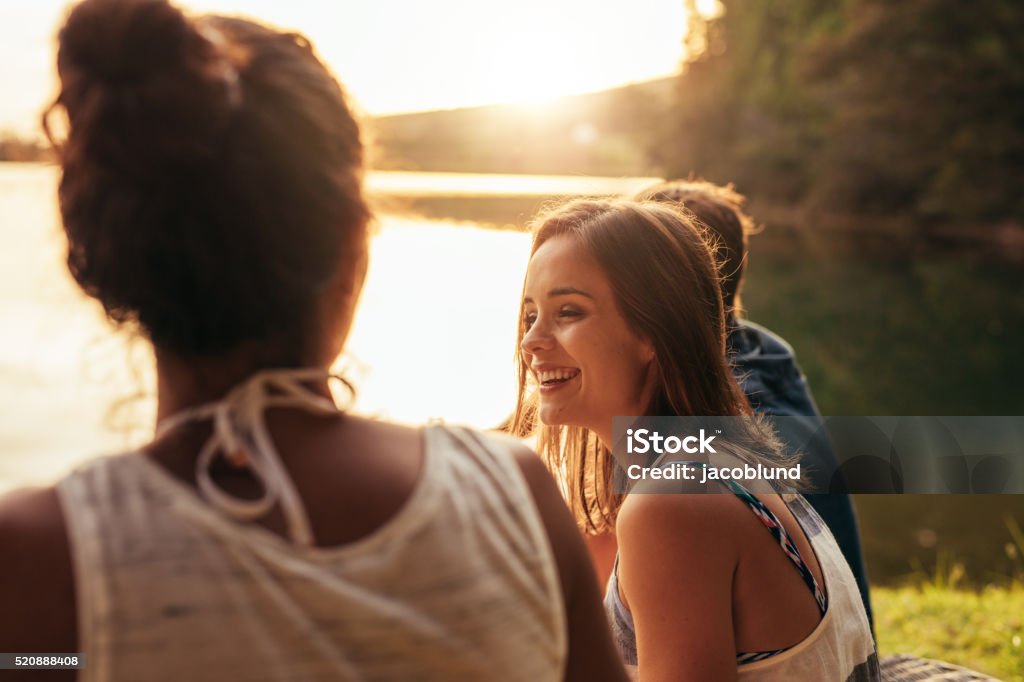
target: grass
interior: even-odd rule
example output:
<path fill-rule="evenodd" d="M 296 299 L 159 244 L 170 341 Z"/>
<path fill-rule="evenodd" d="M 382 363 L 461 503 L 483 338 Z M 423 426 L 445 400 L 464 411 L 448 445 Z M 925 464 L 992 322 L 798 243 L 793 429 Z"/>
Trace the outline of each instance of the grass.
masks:
<path fill-rule="evenodd" d="M 1024 549 L 1024 532 L 1014 518 L 1006 518 L 1006 525 L 1013 541 L 1006 546 L 1014 561 L 1014 569 L 1002 579 L 977 589 L 970 588 L 966 567 L 949 553 L 941 553 L 933 572 L 928 573 L 921 567 L 904 585 L 896 587 L 873 587 L 871 592 L 879 651 L 882 656 L 898 653 L 907 653 L 926 658 L 940 659 L 980 671 L 1009 682 L 1024 682 L 1024 574 L 1020 562 Z"/>
<path fill-rule="evenodd" d="M 885 656 L 901 653 L 942 660 L 983 672 L 1007 682 L 1024 682 L 1024 583 L 1018 582 L 1003 586 L 989 586 L 977 591 L 931 581 L 897 588 L 872 588 L 872 597 L 880 655 Z"/>

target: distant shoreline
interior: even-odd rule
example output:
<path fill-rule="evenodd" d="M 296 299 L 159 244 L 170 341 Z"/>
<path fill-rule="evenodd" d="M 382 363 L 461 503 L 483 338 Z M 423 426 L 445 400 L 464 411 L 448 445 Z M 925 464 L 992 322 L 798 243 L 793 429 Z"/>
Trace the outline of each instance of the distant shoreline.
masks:
<path fill-rule="evenodd" d="M 606 175 L 552 174 L 401 170 L 384 168 L 368 170 L 367 190 L 374 199 L 379 213 L 481 223 L 493 228 L 523 230 L 533 216 L 547 204 L 574 197 L 593 196 L 629 196 L 661 178 Z M 914 252 L 924 249 L 962 249 L 967 256 L 971 254 L 1004 263 L 1024 263 L 1024 224 L 1009 220 L 977 225 L 930 225 L 925 229 L 903 216 L 890 217 L 843 214 L 794 206 L 778 205 L 752 198 L 749 207 L 751 212 L 770 233 L 778 235 L 788 234 L 826 240 L 856 235 L 864 250 L 873 251 L 872 244 L 891 253 Z M 53 168 L 56 159 L 0 160 L 0 166 L 8 169 Z M 842 248 L 842 244 L 832 243 L 830 248 Z"/>

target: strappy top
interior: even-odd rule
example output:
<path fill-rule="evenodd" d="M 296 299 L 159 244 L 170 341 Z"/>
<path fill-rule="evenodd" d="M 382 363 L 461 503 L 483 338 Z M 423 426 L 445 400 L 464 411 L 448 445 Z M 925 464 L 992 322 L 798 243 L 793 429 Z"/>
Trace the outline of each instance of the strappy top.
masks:
<path fill-rule="evenodd" d="M 854 662 L 843 675 L 831 676 L 816 670 L 813 678 L 844 680 L 855 673 L 857 681 L 880 679 L 872 674 L 878 665 L 873 642 L 854 579 L 835 541 L 813 509 L 798 495 L 784 495 L 784 500 L 810 541 L 823 575 L 832 592 L 838 592 L 840 608 L 849 613 L 839 616 L 859 634 L 852 638 L 847 635 L 824 638 L 834 640 L 825 648 L 826 654 L 819 657 L 827 670 L 830 659 L 837 658 L 841 648 L 850 648 L 852 655 L 845 657 Z M 810 648 L 838 617 L 830 617 L 830 596 L 824 585 L 820 585 L 780 520 L 767 506 L 734 479 L 720 481 L 752 511 L 773 536 L 799 573 L 817 603 L 822 619 L 809 637 L 792 647 L 760 652 L 737 653 L 736 659 L 740 674 L 757 672 L 756 679 L 810 679 L 810 677 L 787 677 L 793 673 L 795 655 Z M 615 638 L 626 665 L 637 666 L 636 635 L 632 616 L 620 597 L 617 577 L 618 561 L 617 556 L 606 590 L 605 605 Z M 777 676 L 771 667 L 777 659 L 783 664 L 778 667 L 784 672 Z M 700 462 L 686 462 L 695 466 L 707 466 Z M 796 662 L 796 668 L 801 670 L 801 662 Z"/>
<path fill-rule="evenodd" d="M 320 369 L 299 369 L 295 370 L 266 370 L 257 373 L 233 389 L 221 400 L 185 410 L 163 420 L 158 425 L 156 433 L 157 438 L 187 422 L 212 420 L 213 433 L 201 449 L 196 461 L 196 482 L 205 500 L 224 514 L 239 521 L 248 521 L 264 517 L 279 502 L 286 520 L 289 537 L 296 545 L 310 547 L 314 545 L 314 538 L 304 506 L 282 462 L 266 426 L 264 417 L 266 410 L 272 407 L 293 407 L 312 414 L 331 416 L 343 413 L 346 407 L 309 389 L 306 383 L 336 379 L 349 386 L 344 379 Z M 237 467 L 249 469 L 264 491 L 259 499 L 240 498 L 225 491 L 214 483 L 210 470 L 218 454 L 223 455 Z"/>
<path fill-rule="evenodd" d="M 305 511 L 262 421 L 265 406 L 287 404 L 326 415 L 340 409 L 306 387 L 310 381 L 323 381 L 325 372 L 275 372 L 259 375 L 221 401 L 175 417 L 164 430 L 189 419 L 213 419 L 215 429 L 197 461 L 200 494 L 139 452 L 88 461 L 60 482 L 57 488 L 68 530 L 76 588 L 80 646 L 89 663 L 79 679 L 92 681 L 166 679 L 234 681 L 319 680 L 494 680 L 524 682 L 562 679 L 567 653 L 566 623 L 557 568 L 547 535 L 527 483 L 505 439 L 438 424 L 425 427 L 421 476 L 409 498 L 389 521 L 361 540 L 330 548 L 315 547 Z M 218 451 L 249 467 L 265 486 L 265 496 L 256 501 L 237 499 L 214 484 L 207 469 Z M 288 518 L 289 540 L 255 524 L 243 522 L 278 503 Z"/>
<path fill-rule="evenodd" d="M 828 598 L 826 593 L 818 583 L 813 573 L 803 559 L 796 545 L 777 516 L 759 499 L 734 480 L 730 479 L 724 481 L 732 493 L 745 503 L 778 542 L 786 555 L 794 565 L 812 594 L 819 609 L 820 614 L 823 618 L 828 608 Z M 786 651 L 788 647 L 769 651 L 737 654 L 737 664 L 741 664 L 762 660 Z"/>

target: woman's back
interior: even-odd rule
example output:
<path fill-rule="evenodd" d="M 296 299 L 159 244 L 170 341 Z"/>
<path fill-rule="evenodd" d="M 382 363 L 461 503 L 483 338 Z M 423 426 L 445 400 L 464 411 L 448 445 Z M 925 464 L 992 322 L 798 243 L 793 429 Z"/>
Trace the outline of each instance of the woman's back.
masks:
<path fill-rule="evenodd" d="M 810 545 L 811 552 L 822 577 L 820 588 L 827 597 L 827 608 L 813 631 L 797 644 L 762 660 L 754 660 L 739 666 L 739 678 L 743 680 L 842 679 L 864 681 L 880 679 L 879 664 L 867 618 L 853 574 L 837 543 L 823 520 L 801 495 L 782 495 L 785 506 L 794 518 Z"/>
<path fill-rule="evenodd" d="M 364 537 L 342 546 L 297 548 L 265 527 L 233 522 L 201 500 L 192 489 L 144 454 L 134 453 L 98 460 L 74 473 L 59 485 L 79 590 L 80 647 L 89 662 L 86 679 L 297 679 L 560 679 L 565 662 L 566 633 L 558 573 L 543 524 L 526 481 L 506 446 L 468 431 L 434 426 L 423 430 L 422 466 L 412 491 L 393 517 Z M 313 528 L 331 526 L 320 514 L 310 514 Z"/>
<path fill-rule="evenodd" d="M 736 646 L 735 660 L 739 679 L 764 680 L 831 679 L 879 680 L 877 656 L 855 580 L 835 540 L 813 508 L 799 495 L 756 497 L 734 482 L 729 483 L 732 494 L 656 495 L 638 493 L 640 505 L 624 505 L 619 538 L 635 575 L 637 561 L 646 563 L 639 571 L 647 581 L 655 575 L 650 563 L 668 563 L 677 583 L 662 591 L 662 598 L 671 604 L 672 595 L 691 595 L 676 608 L 688 609 L 692 618 L 707 628 L 712 617 L 731 630 L 728 640 Z M 608 583 L 605 605 L 615 638 L 627 665 L 638 665 L 638 636 L 631 607 L 622 598 L 618 561 Z M 714 614 L 701 613 L 698 595 L 716 588 L 692 577 L 702 575 L 702 565 L 715 564 L 724 556 L 735 557 L 722 585 L 729 593 L 727 615 L 720 604 Z M 642 522 L 649 526 L 655 515 L 674 524 L 648 529 L 651 536 L 668 534 L 690 538 L 705 537 L 705 542 L 663 542 L 675 548 L 672 560 L 666 559 L 661 547 L 651 548 L 645 556 L 637 556 L 633 530 Z M 634 607 L 650 612 L 647 588 L 632 575 Z M 807 604 L 816 604 L 814 616 L 808 621 Z"/>
<path fill-rule="evenodd" d="M 50 113 L 67 114 L 66 137 L 58 146 L 62 169 L 59 196 L 71 275 L 114 321 L 140 333 L 153 344 L 157 379 L 157 438 L 141 452 L 94 461 L 52 488 L 0 497 L 0 605 L 0 651 L 85 652 L 87 679 L 577 679 L 622 679 L 581 540 L 541 462 L 524 448 L 501 445 L 458 429 L 413 430 L 349 417 L 330 401 L 329 369 L 344 347 L 368 267 L 370 210 L 362 186 L 363 150 L 358 123 L 341 88 L 304 37 L 240 18 L 188 16 L 165 0 L 84 0 L 73 7 L 59 33 L 57 64 L 61 88 Z"/>

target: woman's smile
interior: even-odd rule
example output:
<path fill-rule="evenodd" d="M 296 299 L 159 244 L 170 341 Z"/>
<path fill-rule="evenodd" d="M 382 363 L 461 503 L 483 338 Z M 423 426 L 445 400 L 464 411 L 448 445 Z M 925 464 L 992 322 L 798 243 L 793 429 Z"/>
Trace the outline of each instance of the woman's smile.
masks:
<path fill-rule="evenodd" d="M 577 368 L 567 368 L 547 369 L 535 369 L 534 374 L 538 382 L 539 387 L 542 393 L 549 394 L 555 391 L 565 388 L 579 378 L 580 372 Z"/>

